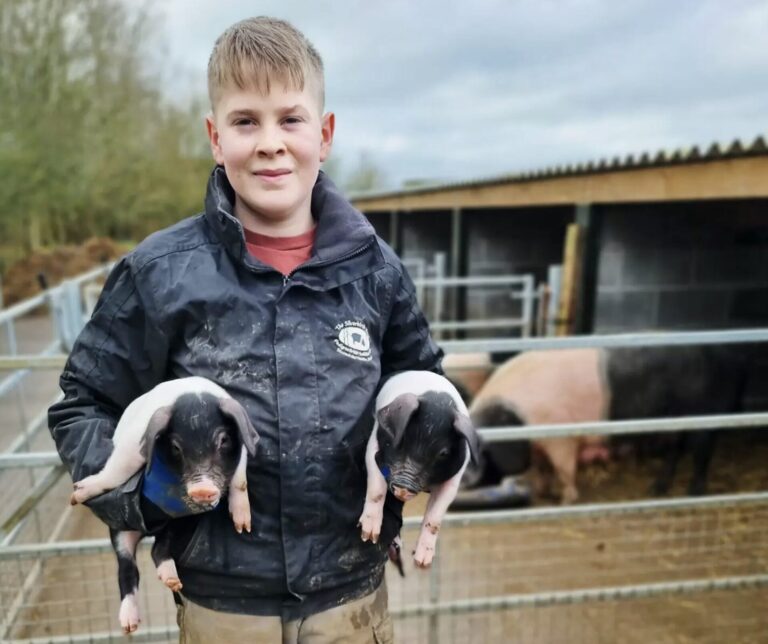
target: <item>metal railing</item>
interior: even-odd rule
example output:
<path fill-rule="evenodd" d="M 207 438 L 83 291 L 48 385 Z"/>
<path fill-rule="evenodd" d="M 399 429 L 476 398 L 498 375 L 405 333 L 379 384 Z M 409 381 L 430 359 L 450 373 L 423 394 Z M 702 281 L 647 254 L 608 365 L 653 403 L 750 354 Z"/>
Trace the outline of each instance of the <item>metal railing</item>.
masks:
<path fill-rule="evenodd" d="M 768 328 L 738 330 L 650 333 L 635 333 L 554 337 L 516 338 L 465 340 L 443 340 L 439 344 L 446 354 L 508 352 L 536 350 L 551 350 L 581 348 L 639 347 L 726 344 L 768 342 Z M 44 356 L 30 355 L 0 356 L 0 369 L 33 369 L 44 370 L 62 367 L 67 359 L 64 353 Z"/>
<path fill-rule="evenodd" d="M 569 642 L 623 641 L 624 624 L 639 607 L 653 615 L 666 614 L 677 595 L 705 610 L 711 602 L 722 607 L 723 596 L 753 605 L 751 632 L 764 632 L 768 615 L 760 609 L 768 588 L 768 492 L 683 499 L 448 515 L 443 522 L 438 553 L 430 572 L 416 571 L 407 560 L 405 580 L 388 571 L 389 600 L 400 642 L 428 642 L 430 632 L 442 634 L 436 641 L 547 641 L 544 627 L 531 617 L 533 610 L 552 610 L 550 619 L 580 623 L 586 610 L 602 612 L 591 624 L 601 630 L 601 640 L 574 636 Z M 24 570 L 30 565 L 42 566 L 35 593 L 18 605 L 10 641 L 22 642 L 53 641 L 81 642 L 118 640 L 121 636 L 108 628 L 115 625 L 118 603 L 111 546 L 106 538 L 86 541 L 16 546 L 0 549 L 0 570 Z M 139 595 L 148 619 L 137 635 L 144 641 L 161 641 L 175 636 L 174 609 L 167 592 L 154 578 L 147 552 L 152 539 L 143 541 L 140 557 L 145 581 Z M 494 640 L 494 624 L 498 621 L 525 623 L 530 639 Z M 406 546 L 415 542 L 421 518 L 409 516 L 402 527 Z M 461 635 L 462 620 L 481 616 L 471 639 Z M 103 630 L 84 632 L 77 630 L 86 610 L 88 619 Z M 684 632 L 650 640 L 672 642 Z M 721 619 L 722 629 L 746 626 Z M 649 635 L 649 628 L 660 625 L 653 621 L 637 634 Z M 686 628 L 698 634 L 699 623 L 687 623 Z M 713 636 L 723 637 L 723 631 L 709 625 Z M 739 641 L 737 639 L 705 639 L 695 641 Z M 73 597 L 73 580 L 77 580 L 77 598 Z M 39 637 L 44 629 L 50 639 Z M 0 584 L 0 596 L 8 589 Z M 62 614 L 62 602 L 70 604 Z"/>
<path fill-rule="evenodd" d="M 662 625 L 675 624 L 675 635 L 699 642 L 755 641 L 768 630 L 768 615 L 759 609 L 768 599 L 768 492 L 710 497 L 447 515 L 434 566 L 426 575 L 411 569 L 404 581 L 388 572 L 391 606 L 400 642 L 525 642 L 676 641 Z M 63 511 L 53 531 L 33 543 L 13 544 L 32 508 L 48 498 L 66 508 L 67 487 L 55 485 L 63 469 L 55 452 L 34 449 L 30 439 L 45 422 L 44 413 L 24 422 L 25 431 L 0 458 L 0 477 L 27 470 L 38 473 L 25 488 L 20 504 L 2 526 L 5 538 L 0 548 L 0 639 L 18 643 L 124 641 L 115 627 L 118 601 L 113 559 L 108 539 L 58 542 L 70 517 L 91 518 L 83 508 Z M 583 347 L 647 346 L 768 341 L 768 328 L 747 330 L 459 341 L 441 342 L 446 352 L 461 353 Z M 606 435 L 703 429 L 755 427 L 768 424 L 768 414 L 733 414 L 713 416 L 595 423 L 480 429 L 487 442 L 584 434 Z M 145 581 L 141 593 L 147 619 L 133 641 L 166 641 L 177 635 L 168 591 L 154 580 L 145 540 L 140 559 Z M 59 334 L 57 341 L 64 350 L 83 314 L 81 287 L 62 286 L 59 291 L 0 313 L 1 325 L 47 301 L 51 304 Z M 31 374 L 62 367 L 66 354 L 47 352 L 37 355 L 0 356 L 0 369 L 25 369 L 2 391 L 11 392 Z M 406 518 L 403 532 L 406 544 L 414 544 L 420 519 Z M 692 605 L 700 616 L 721 615 L 718 619 L 683 620 Z M 675 598 L 684 595 L 686 604 L 678 607 Z"/>
<path fill-rule="evenodd" d="M 447 331 L 484 330 L 504 329 L 518 330 L 523 337 L 528 337 L 533 331 L 535 302 L 539 296 L 535 288 L 535 281 L 533 275 L 510 275 L 506 276 L 495 276 L 425 278 L 414 281 L 418 289 L 433 289 L 441 295 L 438 300 L 441 304 L 435 307 L 438 312 L 430 316 L 430 329 L 437 332 Z M 516 317 L 487 317 L 482 319 L 460 320 L 445 320 L 443 311 L 444 291 L 449 288 L 467 288 L 470 287 L 505 287 L 510 290 L 509 299 L 521 300 L 521 314 Z"/>
<path fill-rule="evenodd" d="M 410 258 L 402 262 L 412 276 L 418 301 L 430 323 L 430 328 L 436 337 L 443 338 L 446 332 L 487 330 L 504 330 L 527 337 L 534 331 L 536 302 L 539 298 L 534 276 L 530 274 L 458 277 L 447 276 L 447 254 L 437 251 L 431 264 L 422 258 Z M 514 317 L 489 315 L 480 318 L 465 320 L 449 319 L 451 309 L 458 311 L 458 300 L 462 292 L 468 293 L 471 288 L 480 289 L 485 292 L 502 289 L 506 290 L 508 299 L 521 301 L 520 315 Z M 448 293 L 453 290 L 455 298 L 452 308 Z"/>
<path fill-rule="evenodd" d="M 603 335 L 590 335 L 555 337 L 544 337 L 517 339 L 513 338 L 474 340 L 446 340 L 439 343 L 446 353 L 513 352 L 518 351 L 584 348 L 635 347 L 669 346 L 763 342 L 768 341 L 768 328 L 721 331 L 667 332 L 647 333 L 630 333 Z"/>
<path fill-rule="evenodd" d="M 50 439 L 40 433 L 47 424 L 47 407 L 59 398 L 49 376 L 44 384 L 40 382 L 40 370 L 60 369 L 63 365 L 66 351 L 70 348 L 88 316 L 93 303 L 85 298 L 85 292 L 94 281 L 104 276 L 111 269 L 111 265 L 105 265 L 64 282 L 36 296 L 0 311 L 0 326 L 5 327 L 6 339 L 5 344 L 6 354 L 0 357 L 0 371 L 11 371 L 0 380 L 0 406 L 5 422 L 0 428 L 0 442 L 4 450 L 0 455 L 0 459 L 17 456 L 37 450 L 41 444 L 50 444 Z M 36 505 L 57 482 L 64 471 L 59 462 L 48 460 L 45 465 L 29 469 L 28 475 L 22 479 L 12 477 L 5 468 L 0 468 L 0 476 L 6 475 L 0 483 L 0 489 L 12 489 L 24 482 L 23 490 L 7 495 L 0 493 L 3 502 L 0 514 L 0 544 L 11 544 L 21 533 L 25 524 L 33 514 Z M 34 532 L 40 540 L 48 527 L 35 515 Z M 39 346 L 39 354 L 19 354 L 21 344 L 29 351 L 30 344 Z M 19 337 L 19 329 L 28 331 L 30 326 L 35 330 L 30 338 L 26 332 Z M 19 425 L 19 430 L 12 426 L 14 415 Z M 37 313 L 37 317 L 27 317 L 33 312 Z M 30 401 L 35 407 L 30 410 Z"/>

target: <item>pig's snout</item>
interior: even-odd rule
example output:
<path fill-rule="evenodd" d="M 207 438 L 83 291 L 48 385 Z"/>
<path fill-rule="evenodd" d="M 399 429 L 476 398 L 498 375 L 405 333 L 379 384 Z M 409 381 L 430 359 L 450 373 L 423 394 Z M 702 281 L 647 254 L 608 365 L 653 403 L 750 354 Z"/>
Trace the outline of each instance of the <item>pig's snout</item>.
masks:
<path fill-rule="evenodd" d="M 212 505 L 218 502 L 221 494 L 220 490 L 210 482 L 203 482 L 190 485 L 187 488 L 187 494 L 196 503 L 207 505 Z"/>
<path fill-rule="evenodd" d="M 415 497 L 417 493 L 413 491 L 403 487 L 393 485 L 391 489 L 394 496 L 399 500 L 405 503 Z"/>

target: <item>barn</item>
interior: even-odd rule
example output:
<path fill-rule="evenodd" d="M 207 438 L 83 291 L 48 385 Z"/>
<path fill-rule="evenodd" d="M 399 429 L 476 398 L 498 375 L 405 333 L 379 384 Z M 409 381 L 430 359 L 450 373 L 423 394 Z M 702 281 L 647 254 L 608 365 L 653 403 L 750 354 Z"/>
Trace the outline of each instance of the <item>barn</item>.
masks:
<path fill-rule="evenodd" d="M 532 273 L 538 283 L 547 279 L 548 266 L 564 263 L 567 232 L 572 225 L 578 232 L 578 293 L 569 330 L 579 333 L 598 333 L 636 330 L 756 327 L 768 323 L 768 147 L 762 136 L 748 144 L 735 140 L 728 145 L 632 155 L 479 180 L 352 196 L 354 204 L 367 215 L 379 234 L 406 260 L 432 261 L 436 252 L 446 251 L 446 274 L 455 277 Z M 459 317 L 481 317 L 493 311 L 494 302 L 466 294 L 455 310 Z"/>

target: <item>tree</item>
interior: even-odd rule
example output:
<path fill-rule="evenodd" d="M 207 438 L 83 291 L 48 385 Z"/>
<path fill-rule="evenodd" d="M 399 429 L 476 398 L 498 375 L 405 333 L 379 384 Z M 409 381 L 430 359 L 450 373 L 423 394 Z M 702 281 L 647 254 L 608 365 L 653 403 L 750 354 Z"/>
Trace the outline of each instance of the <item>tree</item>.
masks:
<path fill-rule="evenodd" d="M 199 103 L 181 109 L 164 98 L 159 73 L 150 71 L 150 54 L 155 38 L 150 26 L 157 23 L 145 6 L 113 0 L 3 0 L 0 4 L 0 140 L 0 233 L 9 253 L 32 250 L 35 246 L 77 242 L 96 234 L 132 240 L 200 209 L 205 178 L 211 167 L 210 158 L 190 154 L 190 139 L 203 137 Z"/>
<path fill-rule="evenodd" d="M 386 178 L 382 170 L 376 165 L 367 150 L 360 151 L 360 154 L 357 166 L 349 175 L 344 183 L 345 189 L 352 193 L 370 191 L 383 188 L 386 183 Z"/>

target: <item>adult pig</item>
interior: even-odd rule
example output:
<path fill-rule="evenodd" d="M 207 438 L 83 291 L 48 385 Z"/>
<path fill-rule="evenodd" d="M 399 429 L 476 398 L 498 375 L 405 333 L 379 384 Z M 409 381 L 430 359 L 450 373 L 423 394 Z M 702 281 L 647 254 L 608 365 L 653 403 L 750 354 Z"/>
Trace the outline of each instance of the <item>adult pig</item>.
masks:
<path fill-rule="evenodd" d="M 611 396 L 605 385 L 604 358 L 598 349 L 570 349 L 553 351 L 533 351 L 520 354 L 504 363 L 495 371 L 475 398 L 470 408 L 470 415 L 477 426 L 492 426 L 500 423 L 490 419 L 503 417 L 508 425 L 527 424 L 531 425 L 588 422 L 603 419 L 607 416 Z M 602 438 L 576 436 L 531 440 L 531 458 L 535 467 L 534 492 L 539 495 L 544 494 L 549 486 L 549 480 L 542 466 L 544 459 L 550 463 L 562 487 L 562 503 L 572 503 L 579 497 L 575 481 L 580 449 L 590 446 L 601 446 Z M 492 460 L 503 465 L 503 446 L 489 444 L 486 448 Z"/>
<path fill-rule="evenodd" d="M 483 419 L 505 414 L 508 425 L 568 423 L 727 413 L 739 411 L 745 380 L 745 368 L 742 360 L 731 349 L 711 346 L 673 346 L 669 347 L 634 347 L 602 349 L 576 349 L 526 352 L 511 359 L 499 367 L 476 397 L 469 411 L 477 426 L 492 426 Z M 607 458 L 607 449 L 601 437 L 577 436 L 532 441 L 533 462 L 549 461 L 563 489 L 562 500 L 568 504 L 579 497 L 575 481 L 579 460 L 598 460 Z M 675 433 L 665 464 L 654 485 L 657 494 L 668 490 L 684 445 L 692 445 L 694 456 L 694 474 L 689 486 L 689 494 L 700 494 L 705 492 L 707 472 L 714 445 L 714 433 L 705 431 Z M 503 464 L 502 450 L 491 444 L 487 449 L 496 462 Z M 546 485 L 537 477 L 538 486 L 542 492 Z"/>

